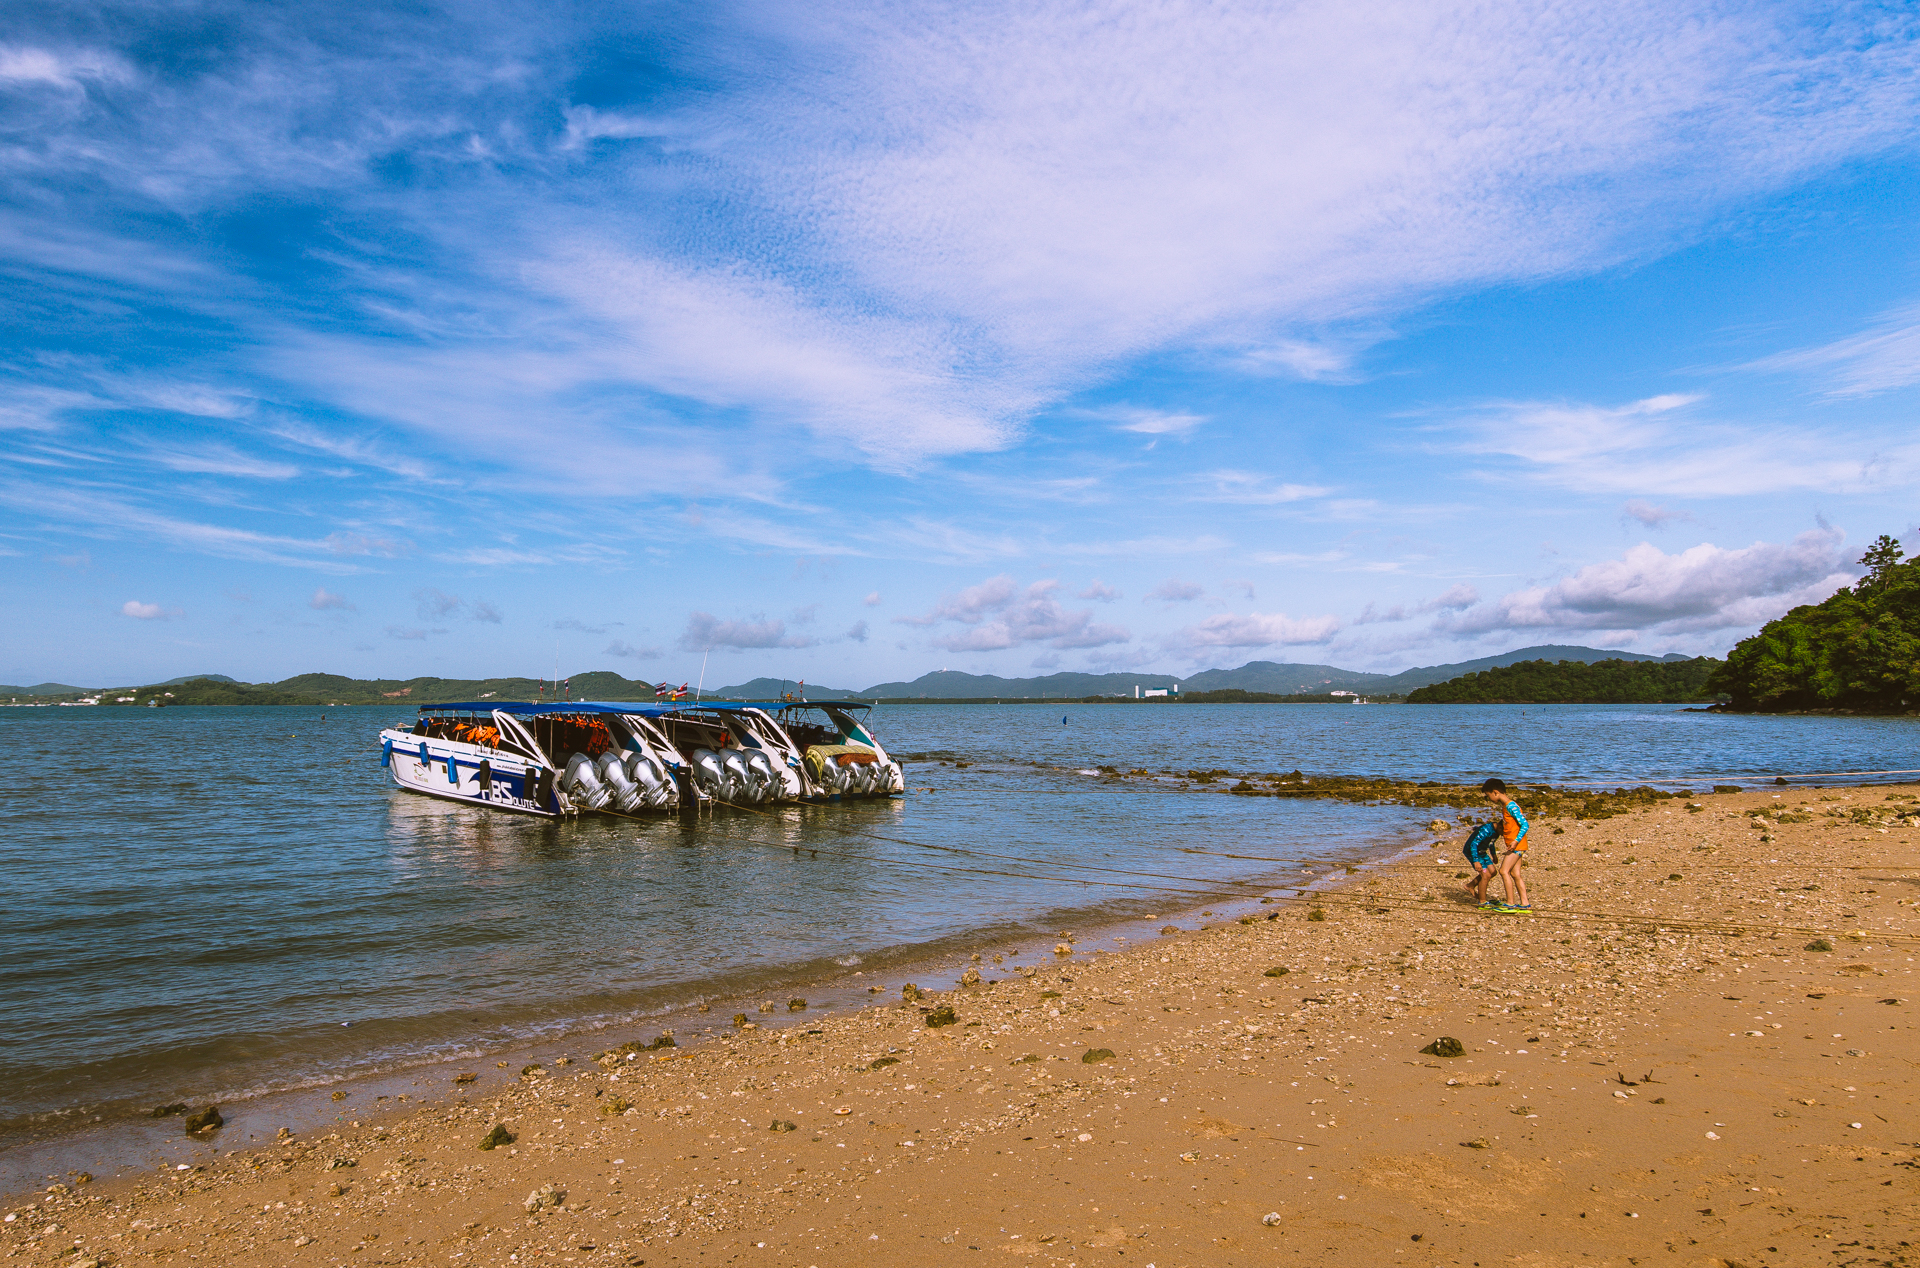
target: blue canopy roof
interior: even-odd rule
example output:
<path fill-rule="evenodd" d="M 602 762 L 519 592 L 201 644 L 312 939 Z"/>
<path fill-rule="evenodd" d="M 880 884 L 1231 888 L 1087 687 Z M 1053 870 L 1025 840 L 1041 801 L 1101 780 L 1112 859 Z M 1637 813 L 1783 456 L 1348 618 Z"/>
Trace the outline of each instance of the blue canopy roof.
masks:
<path fill-rule="evenodd" d="M 419 712 L 490 712 L 496 710 L 518 716 L 549 714 L 636 714 L 644 716 L 657 716 L 689 708 L 735 711 L 749 709 L 776 710 L 802 706 L 862 709 L 871 708 L 867 703 L 838 701 L 824 702 L 740 702 L 715 700 L 660 702 L 610 702 L 588 701 L 526 702 L 481 700 L 477 701 L 420 705 Z"/>

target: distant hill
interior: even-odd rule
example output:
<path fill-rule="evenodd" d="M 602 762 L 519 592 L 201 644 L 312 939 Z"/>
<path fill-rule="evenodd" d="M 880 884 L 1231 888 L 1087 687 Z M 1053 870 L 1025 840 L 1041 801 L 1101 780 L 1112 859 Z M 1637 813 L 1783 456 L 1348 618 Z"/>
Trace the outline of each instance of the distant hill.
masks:
<path fill-rule="evenodd" d="M 741 701 L 777 701 L 782 694 L 802 690 L 797 680 L 760 677 L 741 684 L 710 689 L 702 693 L 705 697 Z M 863 695 L 851 690 L 830 688 L 810 683 L 804 685 L 804 696 L 810 700 L 841 700 L 859 698 Z"/>
<path fill-rule="evenodd" d="M 867 698 L 1074 698 L 1103 694 L 1132 694 L 1133 688 L 1166 688 L 1178 682 L 1183 691 L 1239 690 L 1277 695 L 1322 695 L 1338 689 L 1383 695 L 1400 694 L 1465 674 L 1540 659 L 1592 662 L 1611 659 L 1645 662 L 1688 659 L 1675 654 L 1664 657 L 1572 646 L 1542 645 L 1462 663 L 1413 668 L 1393 675 L 1343 669 L 1329 665 L 1254 661 L 1232 670 L 1205 670 L 1192 675 L 1059 673 L 1033 678 L 1005 678 L 946 670 L 933 672 L 909 682 L 884 682 L 858 693 Z"/>
<path fill-rule="evenodd" d="M 1533 660 L 1466 675 L 1411 691 L 1406 700 L 1411 704 L 1448 703 L 1647 703 L 1696 701 L 1708 698 L 1706 683 L 1723 662 L 1713 658 L 1631 662 L 1617 658 L 1594 662 Z"/>
<path fill-rule="evenodd" d="M 805 690 L 809 699 L 1076 699 L 1097 695 L 1132 695 L 1135 688 L 1166 688 L 1178 683 L 1184 692 L 1242 691 L 1277 696 L 1324 696 L 1339 689 L 1379 696 L 1400 694 L 1467 674 L 1534 660 L 1593 662 L 1611 660 L 1642 662 L 1686 660 L 1676 654 L 1663 657 L 1571 646 L 1537 646 L 1467 662 L 1411 669 L 1392 675 L 1343 669 L 1329 665 L 1254 661 L 1232 670 L 1209 669 L 1190 675 L 1062 672 L 1033 678 L 1008 678 L 942 670 L 908 681 L 883 682 L 859 691 L 808 684 Z M 137 687 L 83 688 L 50 682 L 30 687 L 0 687 L 0 697 L 69 699 L 98 691 L 107 702 L 124 695 L 176 704 L 394 704 L 403 706 L 484 700 L 533 701 L 554 699 L 552 683 L 521 676 L 462 680 L 423 676 L 401 680 L 367 680 L 311 672 L 273 683 L 249 684 L 218 674 L 187 676 Z M 566 699 L 647 702 L 656 700 L 653 684 L 606 670 L 573 674 L 564 687 Z M 772 700 L 797 687 L 796 681 L 762 677 L 704 692 L 704 696 L 735 700 Z"/>

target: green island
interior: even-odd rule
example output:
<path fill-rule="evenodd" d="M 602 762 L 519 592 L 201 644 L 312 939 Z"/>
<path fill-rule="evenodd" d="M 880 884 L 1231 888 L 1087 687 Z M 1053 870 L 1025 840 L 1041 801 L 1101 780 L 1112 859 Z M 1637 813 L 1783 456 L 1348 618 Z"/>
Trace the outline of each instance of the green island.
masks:
<path fill-rule="evenodd" d="M 1707 686 L 1729 697 L 1728 710 L 1738 712 L 1809 712 L 1906 713 L 1920 709 L 1920 560 L 1902 561 L 1903 550 L 1893 538 L 1882 534 L 1860 559 L 1868 573 L 1854 586 L 1843 588 L 1819 604 L 1796 607 L 1735 646 Z"/>
<path fill-rule="evenodd" d="M 1409 692 L 1409 704 L 1456 703 L 1496 704 L 1697 702 L 1715 699 L 1708 684 L 1723 662 L 1707 656 L 1681 661 L 1631 662 L 1617 659 L 1594 662 L 1534 660 L 1471 674 Z"/>

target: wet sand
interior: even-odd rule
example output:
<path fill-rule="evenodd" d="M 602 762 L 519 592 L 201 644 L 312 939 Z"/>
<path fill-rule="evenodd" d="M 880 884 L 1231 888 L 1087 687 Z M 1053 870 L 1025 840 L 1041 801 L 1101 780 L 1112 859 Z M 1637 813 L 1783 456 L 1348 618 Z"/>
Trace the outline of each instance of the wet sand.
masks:
<path fill-rule="evenodd" d="M 780 1029 L 741 1030 L 697 1047 L 498 1071 L 417 1108 L 373 1109 L 355 1125 L 225 1154 L 201 1165 L 15 1197 L 2 1234 L 9 1259 L 26 1264 L 800 1264 L 945 1264 L 1006 1255 L 1045 1265 L 1338 1264 L 1898 1264 L 1920 1262 L 1920 1130 L 1915 1117 L 1915 958 L 1920 952 L 1916 787 L 1742 792 L 1671 802 L 1596 822 L 1534 818 L 1533 917 L 1473 912 L 1460 888 L 1459 829 L 1418 857 L 1357 872 L 1345 888 L 1139 943 L 1082 940 L 1028 977 L 982 961 L 982 983 L 903 1004 L 894 981 L 877 1006 Z M 1806 820 L 1757 826 L 1747 811 L 1776 805 Z M 1455 1059 L 1421 1053 L 1441 1035 L 1464 1044 Z M 489 1152 L 476 1147 L 497 1123 L 515 1139 Z M 946 1005 L 958 1021 L 929 1028 L 924 1010 Z"/>

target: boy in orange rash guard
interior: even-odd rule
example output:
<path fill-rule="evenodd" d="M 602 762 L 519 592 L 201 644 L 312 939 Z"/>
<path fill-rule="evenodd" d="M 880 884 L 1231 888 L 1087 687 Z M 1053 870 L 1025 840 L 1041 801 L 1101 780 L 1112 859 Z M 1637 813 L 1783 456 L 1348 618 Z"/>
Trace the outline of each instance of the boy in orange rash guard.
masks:
<path fill-rule="evenodd" d="M 1482 784 L 1483 795 L 1501 811 L 1500 828 L 1504 849 L 1500 860 L 1499 871 L 1507 901 L 1499 910 L 1514 913 L 1533 914 L 1521 869 L 1529 826 L 1519 807 L 1508 794 L 1504 782 L 1491 777 Z"/>

